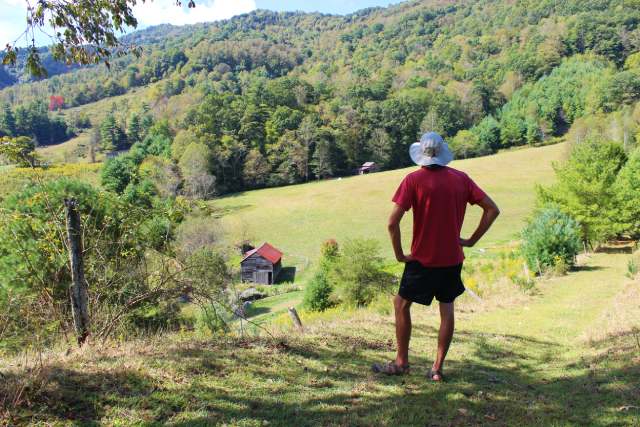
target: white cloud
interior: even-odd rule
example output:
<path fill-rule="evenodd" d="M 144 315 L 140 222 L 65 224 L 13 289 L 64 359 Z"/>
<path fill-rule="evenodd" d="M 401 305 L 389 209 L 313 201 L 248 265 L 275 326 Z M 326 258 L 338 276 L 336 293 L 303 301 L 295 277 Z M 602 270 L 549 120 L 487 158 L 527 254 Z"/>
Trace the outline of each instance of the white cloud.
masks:
<path fill-rule="evenodd" d="M 176 5 L 175 0 L 156 0 L 143 3 L 145 4 L 140 3 L 134 7 L 134 15 L 138 20 L 140 26 L 145 26 L 156 25 L 166 23 L 177 25 L 193 24 L 203 22 L 208 22 L 231 18 L 236 15 L 251 12 L 257 8 L 255 0 L 213 0 L 201 1 L 195 0 L 196 7 L 192 9 L 187 8 L 188 0 L 182 0 L 183 5 L 181 8 Z"/>

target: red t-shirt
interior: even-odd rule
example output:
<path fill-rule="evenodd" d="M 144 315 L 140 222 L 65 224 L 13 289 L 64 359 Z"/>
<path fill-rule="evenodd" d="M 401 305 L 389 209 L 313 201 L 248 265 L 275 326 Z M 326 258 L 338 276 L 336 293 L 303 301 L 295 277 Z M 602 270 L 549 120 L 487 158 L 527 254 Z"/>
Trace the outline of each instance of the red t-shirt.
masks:
<path fill-rule="evenodd" d="M 411 251 L 412 256 L 423 265 L 429 267 L 442 267 L 458 265 L 464 261 L 464 254 L 459 242 L 460 233 L 463 223 L 467 203 L 476 204 L 482 200 L 486 195 L 465 173 L 449 167 L 433 168 L 422 167 L 406 176 L 395 193 L 392 200 L 406 211 L 413 208 L 413 237 Z"/>

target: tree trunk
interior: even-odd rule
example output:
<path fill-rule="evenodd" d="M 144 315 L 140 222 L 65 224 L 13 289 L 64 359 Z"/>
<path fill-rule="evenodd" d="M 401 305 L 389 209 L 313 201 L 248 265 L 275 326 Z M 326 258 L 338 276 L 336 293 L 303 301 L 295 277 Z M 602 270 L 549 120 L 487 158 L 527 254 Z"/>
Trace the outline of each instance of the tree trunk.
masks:
<path fill-rule="evenodd" d="M 80 216 L 77 207 L 77 201 L 74 199 L 65 199 L 66 223 L 67 227 L 68 243 L 72 281 L 70 288 L 70 295 L 73 319 L 77 337 L 78 344 L 82 346 L 86 340 L 89 334 L 88 295 L 87 285 L 84 274 L 82 237 Z"/>

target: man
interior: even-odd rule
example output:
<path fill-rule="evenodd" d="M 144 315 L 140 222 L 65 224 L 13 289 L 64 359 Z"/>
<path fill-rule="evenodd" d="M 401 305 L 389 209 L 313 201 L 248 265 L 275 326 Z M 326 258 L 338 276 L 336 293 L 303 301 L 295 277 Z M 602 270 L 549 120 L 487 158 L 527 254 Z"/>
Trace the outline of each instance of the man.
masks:
<path fill-rule="evenodd" d="M 410 157 L 421 168 L 405 177 L 392 199 L 395 204 L 389 220 L 388 228 L 396 258 L 405 265 L 399 291 L 394 300 L 396 324 L 397 354 L 395 361 L 373 365 L 373 371 L 393 375 L 405 374 L 409 369 L 408 350 L 411 332 L 410 306 L 414 303 L 430 305 L 434 297 L 439 301 L 441 323 L 438 338 L 437 356 L 427 377 L 435 381 L 443 381 L 443 364 L 454 333 L 454 300 L 465 291 L 461 278 L 462 265 L 464 258 L 462 247 L 472 247 L 485 234 L 499 214 L 498 206 L 464 173 L 446 166 L 453 158 L 448 146 L 436 132 L 430 132 L 423 135 L 420 141 L 410 146 Z M 469 239 L 460 238 L 467 203 L 480 206 L 484 211 L 477 229 Z M 400 222 L 405 212 L 413 209 L 413 235 L 411 253 L 407 256 L 403 251 L 401 241 Z"/>

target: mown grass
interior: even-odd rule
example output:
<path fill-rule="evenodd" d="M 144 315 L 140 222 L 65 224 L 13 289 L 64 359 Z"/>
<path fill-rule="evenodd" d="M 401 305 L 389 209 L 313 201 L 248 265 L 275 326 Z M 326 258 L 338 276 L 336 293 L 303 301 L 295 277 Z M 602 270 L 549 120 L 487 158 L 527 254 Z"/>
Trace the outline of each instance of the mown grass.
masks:
<path fill-rule="evenodd" d="M 321 242 L 330 238 L 341 240 L 357 237 L 372 238 L 380 242 L 383 255 L 390 259 L 392 255 L 386 228 L 386 221 L 392 205 L 390 200 L 403 177 L 415 168 L 410 168 L 381 173 L 236 194 L 216 200 L 212 205 L 219 209 L 224 229 L 228 231 L 230 240 L 241 240 L 248 236 L 256 243 L 267 241 L 283 251 L 285 265 L 305 266 L 318 258 Z M 506 244 L 515 238 L 532 210 L 535 198 L 534 185 L 553 183 L 554 175 L 551 164 L 562 158 L 567 146 L 563 144 L 505 152 L 492 156 L 453 162 L 452 166 L 468 173 L 500 206 L 502 215 L 480 244 L 480 248 Z M 469 235 L 479 220 L 480 209 L 471 206 L 462 232 Z M 411 228 L 411 215 L 407 216 L 403 227 L 405 246 L 408 250 Z M 477 249 L 468 252 L 472 255 Z"/>
<path fill-rule="evenodd" d="M 275 336 L 213 337 L 207 339 L 189 334 L 166 335 L 118 345 L 113 344 L 47 356 L 33 384 L 14 407 L 6 407 L 1 419 L 8 425 L 32 424 L 49 425 L 132 425 L 335 426 L 564 425 L 637 425 L 640 421 L 640 348 L 635 342 L 633 319 L 628 318 L 612 328 L 600 320 L 613 310 L 633 310 L 640 303 L 638 282 L 631 282 L 624 276 L 628 254 L 599 254 L 586 259 L 584 266 L 568 275 L 541 283 L 537 294 L 517 303 L 496 301 L 486 306 L 471 301 L 459 305 L 458 329 L 445 370 L 447 383 L 432 384 L 423 377 L 433 357 L 437 331 L 436 309 L 415 307 L 412 349 L 413 373 L 404 377 L 381 377 L 370 373 L 370 364 L 393 357 L 393 318 L 366 309 L 332 313 L 308 323 L 303 334 L 287 329 L 271 331 Z M 8 383 L 35 376 L 15 363 L 3 372 Z M 585 337 L 595 330 L 602 336 Z"/>

